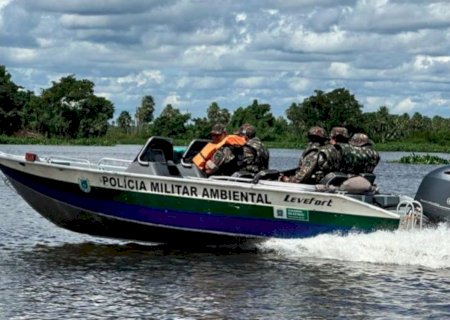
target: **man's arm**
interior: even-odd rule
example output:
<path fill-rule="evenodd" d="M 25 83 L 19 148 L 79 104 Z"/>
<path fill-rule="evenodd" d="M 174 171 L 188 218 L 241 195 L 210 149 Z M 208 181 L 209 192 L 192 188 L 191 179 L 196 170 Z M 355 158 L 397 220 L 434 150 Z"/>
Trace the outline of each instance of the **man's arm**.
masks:
<path fill-rule="evenodd" d="M 208 176 L 216 172 L 223 164 L 229 162 L 232 158 L 233 160 L 234 156 L 232 153 L 231 149 L 225 146 L 216 151 L 211 158 L 211 159 L 206 162 L 205 167 L 205 172 Z"/>
<path fill-rule="evenodd" d="M 299 168 L 296 172 L 294 176 L 290 177 L 289 182 L 302 183 L 308 180 L 316 170 L 318 161 L 318 153 L 316 152 L 311 152 L 305 156 L 302 160 L 301 166 Z"/>

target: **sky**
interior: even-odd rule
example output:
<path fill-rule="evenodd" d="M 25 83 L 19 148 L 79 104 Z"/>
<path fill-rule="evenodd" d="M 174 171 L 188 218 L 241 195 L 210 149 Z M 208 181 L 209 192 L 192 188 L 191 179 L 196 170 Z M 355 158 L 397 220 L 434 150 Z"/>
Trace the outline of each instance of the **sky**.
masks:
<path fill-rule="evenodd" d="M 15 83 L 38 94 L 63 77 L 74 74 L 77 79 L 87 79 L 95 83 L 95 94 L 109 99 L 115 106 L 115 118 L 124 110 L 133 116 L 144 95 L 152 95 L 156 104 L 155 117 L 168 104 L 196 117 L 205 117 L 208 106 L 215 102 L 231 111 L 252 104 L 253 100 L 270 104 L 273 115 L 286 117 L 286 110 L 293 103 L 300 103 L 318 90 L 328 92 L 338 88 L 347 88 L 363 106 L 363 112 L 375 112 L 382 106 L 388 107 L 391 114 L 418 113 L 427 116 L 450 117 L 450 1 L 418 0 L 250 0 L 243 1 L 217 0 L 0 0 L 0 65 L 4 65 Z"/>

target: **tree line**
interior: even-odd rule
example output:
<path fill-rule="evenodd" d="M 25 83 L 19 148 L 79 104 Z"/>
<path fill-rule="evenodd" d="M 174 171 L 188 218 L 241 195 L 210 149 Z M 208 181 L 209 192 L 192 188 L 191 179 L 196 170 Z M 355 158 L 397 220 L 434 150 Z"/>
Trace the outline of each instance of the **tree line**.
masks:
<path fill-rule="evenodd" d="M 63 77 L 36 95 L 13 82 L 5 66 L 0 65 L 0 133 L 7 136 L 20 135 L 32 135 L 53 138 L 69 139 L 102 137 L 107 135 L 145 138 L 152 135 L 166 136 L 177 139 L 187 140 L 195 138 L 208 138 L 212 125 L 219 122 L 225 124 L 231 133 L 243 123 L 252 123 L 257 129 L 257 134 L 263 141 L 282 142 L 286 145 L 300 146 L 304 143 L 307 130 L 312 126 L 320 125 L 329 131 L 333 126 L 346 126 L 351 133 L 365 132 L 376 142 L 402 142 L 448 144 L 450 140 L 450 119 L 437 116 L 431 118 L 424 116 L 417 112 L 411 116 L 406 113 L 400 115 L 390 114 L 387 106 L 380 106 L 376 112 L 363 112 L 363 106 L 348 89 L 340 88 L 327 92 L 316 90 L 313 95 L 300 102 L 294 102 L 285 109 L 285 116 L 275 117 L 272 113 L 270 104 L 261 103 L 255 100 L 248 106 L 240 106 L 233 112 L 213 101 L 209 106 L 204 117 L 192 117 L 190 113 L 184 113 L 168 103 L 159 115 L 155 117 L 155 102 L 151 95 L 144 96 L 134 115 L 127 111 L 122 111 L 117 118 L 113 119 L 115 107 L 108 99 L 94 95 L 94 82 L 84 79 L 79 81 L 73 74 Z"/>

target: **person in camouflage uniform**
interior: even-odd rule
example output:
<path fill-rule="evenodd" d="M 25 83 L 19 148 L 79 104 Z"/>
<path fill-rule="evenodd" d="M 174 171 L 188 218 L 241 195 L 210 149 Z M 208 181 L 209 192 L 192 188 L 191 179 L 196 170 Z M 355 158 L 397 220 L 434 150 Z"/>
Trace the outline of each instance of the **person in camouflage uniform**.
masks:
<path fill-rule="evenodd" d="M 205 164 L 205 172 L 207 176 L 213 175 L 230 175 L 239 170 L 240 165 L 242 161 L 243 155 L 243 150 L 242 146 L 235 146 L 227 144 L 219 148 Z M 218 143 L 227 137 L 227 133 L 224 125 L 221 124 L 217 124 L 213 126 L 211 133 L 213 143 Z"/>
<path fill-rule="evenodd" d="M 372 173 L 379 162 L 380 158 L 379 153 L 374 149 L 374 145 L 373 141 L 369 139 L 367 135 L 363 133 L 355 133 L 351 138 L 348 143 L 355 148 L 354 152 L 358 158 L 358 163 L 359 167 L 357 169 L 358 173 Z"/>
<path fill-rule="evenodd" d="M 301 165 L 302 159 L 308 154 L 312 152 L 318 152 L 319 148 L 327 143 L 328 139 L 327 133 L 325 129 L 321 127 L 317 126 L 314 126 L 309 129 L 307 134 L 308 142 L 308 143 L 299 160 L 299 164 L 298 167 L 302 166 Z"/>
<path fill-rule="evenodd" d="M 334 171 L 339 161 L 339 155 L 336 149 L 332 145 L 328 145 L 327 142 L 328 138 L 324 129 L 320 127 L 312 127 L 308 132 L 308 144 L 299 161 L 299 166 L 294 175 L 290 177 L 285 176 L 280 180 L 287 182 L 316 184 L 329 172 Z"/>
<path fill-rule="evenodd" d="M 216 175 L 231 175 L 235 172 L 239 170 L 240 164 L 242 160 L 242 153 L 243 147 L 239 146 L 224 145 L 213 154 L 212 158 L 207 161 L 205 168 L 205 173 L 209 176 L 213 174 Z"/>
<path fill-rule="evenodd" d="M 270 155 L 269 151 L 258 137 L 256 137 L 256 129 L 253 125 L 247 124 L 243 124 L 239 129 L 238 134 L 246 138 L 247 141 L 243 147 L 243 157 L 242 162 L 240 165 L 240 170 L 255 174 L 263 170 L 268 169 L 269 163 L 269 159 Z"/>
<path fill-rule="evenodd" d="M 349 137 L 347 129 L 342 127 L 334 127 L 330 134 L 330 143 L 333 144 L 340 154 L 340 163 L 337 171 L 349 174 L 353 174 L 357 175 L 363 173 L 372 173 L 379 160 L 379 155 L 373 148 L 369 147 L 370 141 L 367 136 L 368 135 L 357 134 L 353 140 L 349 141 Z"/>

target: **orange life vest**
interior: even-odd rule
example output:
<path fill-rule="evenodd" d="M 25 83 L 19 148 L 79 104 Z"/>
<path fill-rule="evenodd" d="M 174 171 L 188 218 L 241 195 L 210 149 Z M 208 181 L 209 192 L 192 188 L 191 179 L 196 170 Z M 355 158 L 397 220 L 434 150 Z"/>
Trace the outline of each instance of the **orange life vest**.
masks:
<path fill-rule="evenodd" d="M 193 162 L 199 169 L 204 170 L 206 162 L 212 157 L 215 152 L 223 146 L 226 145 L 242 146 L 246 143 L 246 139 L 244 137 L 236 135 L 228 135 L 220 142 L 216 144 L 210 142 L 193 158 Z"/>

